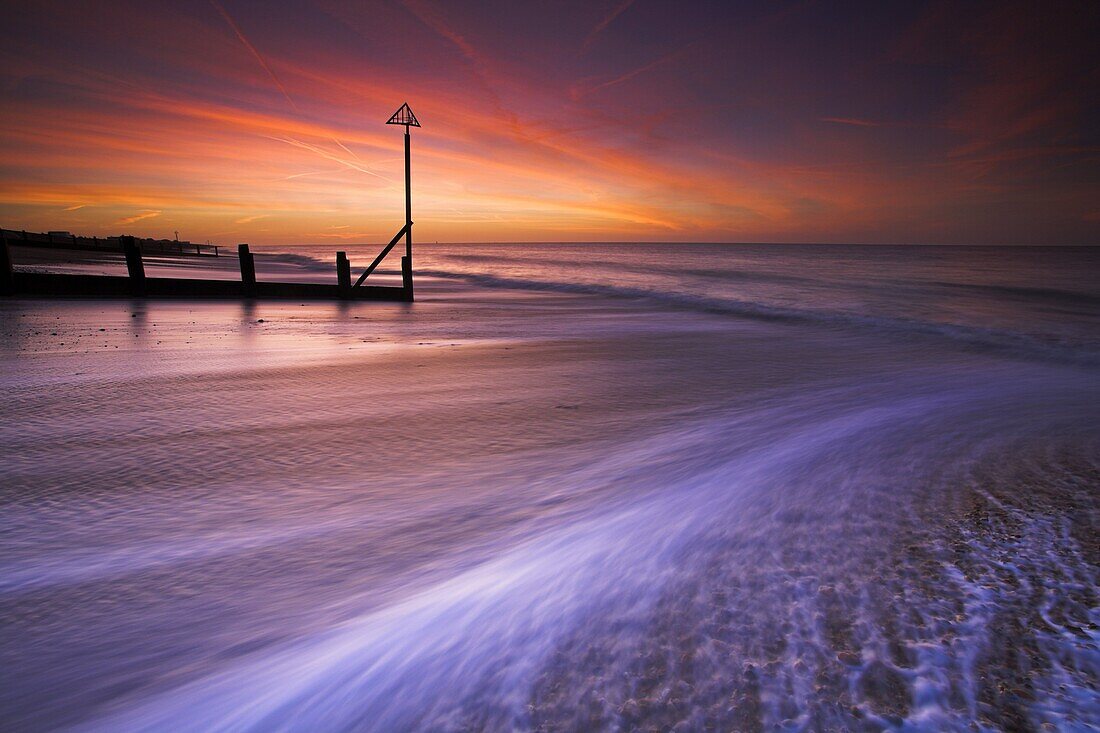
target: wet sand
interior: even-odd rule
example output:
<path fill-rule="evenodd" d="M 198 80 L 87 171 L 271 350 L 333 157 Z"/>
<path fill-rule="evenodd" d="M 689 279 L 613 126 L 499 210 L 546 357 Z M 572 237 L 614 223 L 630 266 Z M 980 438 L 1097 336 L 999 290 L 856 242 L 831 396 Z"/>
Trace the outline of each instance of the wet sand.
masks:
<path fill-rule="evenodd" d="M 11 302 L 1 303 L 5 399 L 0 432 L 5 442 L 0 610 L 9 640 L 0 651 L 0 667 L 9 671 L 0 698 L 3 719 L 19 730 L 296 729 L 945 730 L 1074 728 L 1097 722 L 1097 452 L 1095 374 L 1081 365 L 1007 358 L 925 336 L 900 338 L 660 309 L 588 295 L 473 291 L 427 281 L 417 304 Z"/>

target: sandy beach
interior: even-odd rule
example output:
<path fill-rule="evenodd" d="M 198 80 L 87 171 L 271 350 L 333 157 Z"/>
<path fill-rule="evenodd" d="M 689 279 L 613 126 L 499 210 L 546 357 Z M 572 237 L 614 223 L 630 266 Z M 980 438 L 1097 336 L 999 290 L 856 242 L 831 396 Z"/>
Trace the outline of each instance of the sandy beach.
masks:
<path fill-rule="evenodd" d="M 1088 726 L 1096 721 L 1097 383 L 1087 347 L 1020 341 L 983 326 L 963 332 L 862 325 L 837 313 L 780 319 L 773 310 L 760 319 L 638 292 L 623 269 L 620 296 L 590 287 L 554 290 L 554 272 L 519 247 L 508 287 L 478 285 L 466 279 L 466 249 L 427 253 L 416 304 L 7 301 L 3 305 L 5 527 L 0 602 L 12 643 L 3 647 L 3 667 L 22 671 L 4 685 L 0 709 L 19 730 L 207 730 L 255 728 L 291 709 L 295 727 L 403 729 L 643 729 L 761 730 L 794 725 L 816 730 L 961 729 L 975 721 L 999 729 Z M 984 318 L 1025 306 L 1042 320 L 1050 296 L 1013 303 L 990 299 Z M 603 253 L 604 268 L 620 267 L 613 248 Z M 694 256 L 691 272 L 712 266 Z"/>

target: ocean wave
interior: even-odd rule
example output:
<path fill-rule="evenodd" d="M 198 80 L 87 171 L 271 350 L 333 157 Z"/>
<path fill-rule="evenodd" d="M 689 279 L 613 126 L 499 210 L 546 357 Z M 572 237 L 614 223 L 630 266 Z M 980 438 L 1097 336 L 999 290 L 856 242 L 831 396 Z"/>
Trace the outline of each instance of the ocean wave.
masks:
<path fill-rule="evenodd" d="M 912 335 L 944 338 L 972 347 L 1022 358 L 1051 360 L 1063 363 L 1086 365 L 1100 364 L 1100 344 L 1068 337 L 998 329 L 948 322 L 923 320 L 882 314 L 867 315 L 836 310 L 779 306 L 756 301 L 641 287 L 505 276 L 440 269 L 418 269 L 417 274 L 446 280 L 459 281 L 486 288 L 552 292 L 644 300 L 679 309 L 762 320 L 870 330 L 898 335 Z M 1065 290 L 982 284 L 927 282 L 919 285 L 958 291 L 970 290 L 1005 296 L 1057 302 L 1066 306 L 1090 306 L 1100 303 L 1100 296 Z M 257 255 L 268 261 L 291 265 L 315 272 L 330 272 L 334 265 L 326 260 L 298 253 L 266 253 Z M 813 279 L 772 273 L 734 273 L 740 279 L 810 283 Z M 449 254 L 446 259 L 462 262 L 497 261 L 501 258 L 474 254 Z M 504 257 L 511 262 L 551 265 L 536 258 Z M 720 272 L 711 270 L 682 272 L 699 277 L 717 277 Z M 906 287 L 914 284 L 899 282 L 892 287 Z"/>
<path fill-rule="evenodd" d="M 1069 305 L 1100 305 L 1100 294 L 1087 293 L 1051 288 L 1016 286 L 990 284 L 943 282 L 930 283 L 936 287 L 983 292 L 997 295 L 1028 299 L 1039 299 L 1058 302 Z"/>
<path fill-rule="evenodd" d="M 335 263 L 319 259 L 311 256 L 293 253 L 256 253 L 255 257 L 263 261 L 291 265 L 311 271 L 322 272 L 331 272 L 335 270 Z"/>
<path fill-rule="evenodd" d="M 423 276 L 462 281 L 488 288 L 511 289 L 641 299 L 680 309 L 763 320 L 841 327 L 853 327 L 900 335 L 915 335 L 945 338 L 974 347 L 1026 358 L 1040 358 L 1075 364 L 1089 365 L 1100 364 L 1100 351 L 1095 344 L 1062 338 L 1040 336 L 1026 333 L 941 322 L 926 321 L 886 315 L 864 315 L 837 311 L 791 308 L 757 302 L 635 287 L 590 283 L 567 282 L 505 277 L 475 273 L 464 273 L 435 269 L 417 271 Z"/>
<path fill-rule="evenodd" d="M 803 286 L 812 285 L 822 286 L 830 283 L 819 278 L 756 270 L 750 270 L 727 267 L 681 267 L 676 268 L 675 275 L 704 278 L 717 280 L 774 283 Z M 534 265 L 540 267 L 558 267 L 565 268 L 576 267 L 576 260 L 513 256 L 493 253 L 488 255 L 478 254 L 447 254 L 442 257 L 446 260 L 460 263 L 489 264 Z M 599 259 L 589 257 L 583 262 L 586 269 L 604 268 L 618 272 L 668 275 L 668 268 L 658 263 L 649 264 L 628 263 L 618 260 Z"/>
<path fill-rule="evenodd" d="M 1054 288 L 984 283 L 969 283 L 935 280 L 877 279 L 865 282 L 856 282 L 846 278 L 842 283 L 846 289 L 878 293 L 896 293 L 899 288 L 919 292 L 933 288 L 1028 300 L 1039 300 L 1071 306 L 1089 306 L 1100 305 L 1100 294 Z M 675 270 L 675 275 L 731 282 L 780 284 L 804 287 L 835 287 L 840 281 L 821 275 L 807 276 L 733 266 L 717 267 L 689 267 L 681 263 Z M 505 264 L 568 268 L 577 266 L 573 260 L 516 256 L 501 254 L 444 254 L 444 260 L 466 264 L 491 263 L 495 265 Z M 667 264 L 628 263 L 618 260 L 586 258 L 585 268 L 604 268 L 618 272 L 668 275 Z"/>

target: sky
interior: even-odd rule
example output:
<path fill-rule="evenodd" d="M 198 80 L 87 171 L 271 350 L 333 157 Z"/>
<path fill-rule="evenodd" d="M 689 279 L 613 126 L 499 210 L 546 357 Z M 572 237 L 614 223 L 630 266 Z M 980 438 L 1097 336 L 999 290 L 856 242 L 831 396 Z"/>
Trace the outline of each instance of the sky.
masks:
<path fill-rule="evenodd" d="M 383 124 L 407 100 L 424 127 L 412 131 L 414 236 L 417 241 L 477 242 L 500 241 L 819 242 L 1100 245 L 1100 4 L 1093 2 L 666 2 L 639 0 L 437 2 L 433 0 L 227 0 L 4 3 L 0 66 L 0 227 L 105 236 L 122 233 L 228 244 L 385 243 L 403 224 L 402 128 Z"/>

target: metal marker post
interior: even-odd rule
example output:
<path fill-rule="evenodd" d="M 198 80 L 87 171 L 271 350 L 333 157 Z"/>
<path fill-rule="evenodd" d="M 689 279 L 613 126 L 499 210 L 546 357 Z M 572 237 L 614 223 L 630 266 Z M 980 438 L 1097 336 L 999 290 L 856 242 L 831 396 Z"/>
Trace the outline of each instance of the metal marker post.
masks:
<path fill-rule="evenodd" d="M 410 300 L 412 299 L 413 284 L 412 279 L 412 227 L 411 204 L 411 145 L 410 126 L 421 126 L 408 104 L 404 103 L 388 120 L 386 124 L 404 125 L 405 179 L 405 205 L 406 213 L 405 236 L 406 253 L 402 260 L 402 282 Z"/>

